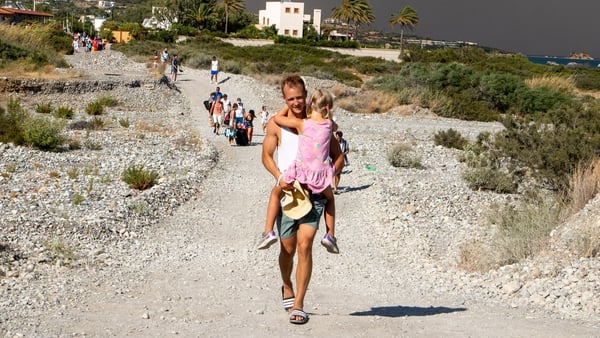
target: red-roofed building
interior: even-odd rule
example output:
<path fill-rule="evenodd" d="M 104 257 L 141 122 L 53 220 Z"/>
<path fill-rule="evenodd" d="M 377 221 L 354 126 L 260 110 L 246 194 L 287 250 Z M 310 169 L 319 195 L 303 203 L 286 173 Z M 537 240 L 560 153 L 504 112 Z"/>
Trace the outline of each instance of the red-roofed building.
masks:
<path fill-rule="evenodd" d="M 54 16 L 48 13 L 7 7 L 0 7 L 0 23 L 18 23 L 24 21 L 33 21 L 46 22 Z"/>

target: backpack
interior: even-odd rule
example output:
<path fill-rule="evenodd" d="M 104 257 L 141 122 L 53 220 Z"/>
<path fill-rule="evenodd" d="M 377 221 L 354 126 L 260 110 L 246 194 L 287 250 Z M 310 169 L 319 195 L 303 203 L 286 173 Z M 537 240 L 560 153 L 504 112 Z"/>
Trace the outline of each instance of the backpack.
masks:
<path fill-rule="evenodd" d="M 223 125 L 229 125 L 230 123 L 230 113 L 226 113 L 223 119 Z"/>
<path fill-rule="evenodd" d="M 209 100 L 205 100 L 204 102 L 203 100 L 203 103 L 205 107 L 207 110 L 208 111 L 210 112 L 211 104 Z"/>

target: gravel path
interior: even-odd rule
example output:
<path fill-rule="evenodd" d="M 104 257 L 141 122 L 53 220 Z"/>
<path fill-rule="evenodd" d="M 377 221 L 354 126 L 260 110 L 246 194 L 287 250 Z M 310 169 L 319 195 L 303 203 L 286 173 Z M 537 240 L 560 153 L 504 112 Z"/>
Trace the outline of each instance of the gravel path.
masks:
<path fill-rule="evenodd" d="M 485 130 L 498 130 L 500 125 L 449 120 L 421 114 L 364 116 L 336 110 L 337 121 L 351 145 L 350 166 L 342 174 L 342 194 L 337 196 L 340 255 L 331 255 L 316 244 L 314 251 L 315 270 L 305 304 L 312 320 L 305 326 L 290 326 L 281 305 L 276 249 L 255 251 L 256 236 L 262 228 L 268 194 L 273 181 L 260 162 L 261 131 L 255 132 L 255 144 L 247 147 L 228 146 L 224 137 L 212 134 L 202 102 L 213 88 L 206 70 L 185 69 L 173 90 L 165 86 L 114 89 L 110 93 L 128 103 L 107 112 L 113 123 L 103 131 L 91 133 L 103 149 L 50 154 L 2 145 L 2 171 L 7 172 L 7 163 L 20 163 L 9 178 L 1 180 L 3 264 L 0 268 L 0 334 L 9 337 L 117 336 L 160 337 L 174 336 L 193 337 L 283 336 L 358 337 L 405 336 L 409 337 L 470 336 L 503 337 L 599 337 L 599 260 L 525 262 L 481 275 L 456 270 L 458 247 L 481 229 L 486 207 L 507 197 L 469 190 L 459 178 L 464 165 L 457 160 L 456 151 L 434 146 L 431 138 L 435 131 L 453 128 L 470 138 Z M 232 98 L 241 97 L 248 108 L 281 106 L 279 88 L 240 76 L 223 73 L 221 89 Z M 161 183 L 146 192 L 134 192 L 121 182 L 118 173 L 131 162 L 141 163 L 161 173 Z M 412 145 L 425 170 L 396 169 L 388 165 L 385 155 L 389 146 L 400 142 Z M 69 259 L 43 247 L 48 239 L 68 244 L 77 253 Z M 64 173 L 77 163 L 92 172 L 73 179 Z M 70 60 L 85 68 L 111 65 L 98 54 L 98 61 Z M 330 82 L 308 78 L 309 89 L 335 86 Z M 76 208 L 70 201 L 74 190 L 87 198 Z M 73 94 L 50 94 L 64 102 L 73 102 Z M 133 126 L 120 128 L 116 120 L 130 118 Z M 63 174 L 43 185 L 52 170 Z M 126 66 L 144 74 L 144 65 Z M 123 60 L 115 51 L 105 55 Z M 92 99 L 104 93 L 85 93 Z"/>

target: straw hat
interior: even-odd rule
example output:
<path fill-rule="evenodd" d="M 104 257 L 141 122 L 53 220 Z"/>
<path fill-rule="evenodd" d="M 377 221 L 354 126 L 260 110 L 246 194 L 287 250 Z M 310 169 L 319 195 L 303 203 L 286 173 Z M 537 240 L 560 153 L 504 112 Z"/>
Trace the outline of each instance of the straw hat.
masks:
<path fill-rule="evenodd" d="M 299 219 L 309 213 L 312 208 L 312 204 L 309 198 L 308 190 L 307 192 L 298 181 L 294 181 L 292 190 L 284 190 L 285 195 L 281 202 L 282 208 L 282 212 L 287 216 L 293 219 Z"/>

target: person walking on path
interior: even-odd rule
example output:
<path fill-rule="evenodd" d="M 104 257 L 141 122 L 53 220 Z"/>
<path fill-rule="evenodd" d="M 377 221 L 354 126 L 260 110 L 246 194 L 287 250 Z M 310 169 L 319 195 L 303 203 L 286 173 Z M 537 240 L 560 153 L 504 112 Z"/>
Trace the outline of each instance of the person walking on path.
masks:
<path fill-rule="evenodd" d="M 210 82 L 211 84 L 216 83 L 218 84 L 218 78 L 219 66 L 219 62 L 215 56 L 212 57 L 210 74 L 211 76 L 211 80 Z"/>
<path fill-rule="evenodd" d="M 253 109 L 249 109 L 248 113 L 244 114 L 244 124 L 246 131 L 249 145 L 250 144 L 252 143 L 253 133 L 253 122 L 256 117 Z"/>
<path fill-rule="evenodd" d="M 224 111 L 223 103 L 222 99 L 218 99 L 213 102 L 213 103 L 211 107 L 211 115 L 213 119 L 213 133 L 217 135 L 219 135 L 221 124 L 222 126 L 222 118 Z"/>
<path fill-rule="evenodd" d="M 266 132 L 267 123 L 269 119 L 269 114 L 266 106 L 264 105 L 263 105 L 260 113 L 261 121 L 261 123 L 263 134 Z"/>
<path fill-rule="evenodd" d="M 348 166 L 349 162 L 347 156 L 349 152 L 349 148 L 348 143 L 343 137 L 343 132 L 341 131 L 336 131 L 335 133 L 335 137 L 338 141 L 343 155 L 344 161 L 344 167 Z M 334 177 L 334 185 L 333 190 L 334 194 L 339 194 L 339 192 L 338 188 L 341 176 L 341 171 L 337 173 L 336 173 Z"/>
<path fill-rule="evenodd" d="M 290 219 L 279 211 L 277 217 L 277 224 L 280 240 L 279 267 L 282 280 L 282 294 L 284 309 L 290 313 L 290 323 L 297 324 L 305 324 L 309 319 L 308 315 L 304 310 L 304 301 L 312 273 L 313 262 L 312 249 L 315 235 L 325 206 L 326 200 L 323 195 L 310 193 L 312 208 L 310 212 L 299 220 Z M 279 126 L 273 121 L 269 121 L 263 142 L 262 155 L 262 162 L 267 171 L 276 179 L 276 184 L 285 190 L 291 190 L 292 186 L 281 179 L 283 171 L 291 165 L 296 157 L 299 139 L 298 131 Z M 281 86 L 282 94 L 290 116 L 301 120 L 306 118 L 306 88 L 303 79 L 297 75 L 291 75 L 282 80 Z M 338 142 L 331 134 L 330 155 L 336 171 L 342 169 L 343 159 Z M 296 282 L 296 288 L 295 293 L 291 277 L 296 253 L 297 253 Z M 277 161 L 274 159 L 277 150 Z"/>
<path fill-rule="evenodd" d="M 153 64 L 153 68 L 156 69 L 158 68 L 158 62 L 159 60 L 158 51 L 155 50 L 153 54 L 152 60 Z"/>
<path fill-rule="evenodd" d="M 177 75 L 180 64 L 177 54 L 174 54 L 172 59 L 171 66 L 171 79 L 174 83 L 176 81 L 177 77 Z"/>
<path fill-rule="evenodd" d="M 327 200 L 325 215 L 326 233 L 321 242 L 328 252 L 337 254 L 339 251 L 335 234 L 335 204 L 332 186 L 335 171 L 329 159 L 329 146 L 334 126 L 332 119 L 333 98 L 330 93 L 324 90 L 317 90 L 312 95 L 308 106 L 310 118 L 306 119 L 298 119 L 290 115 L 287 111 L 279 113 L 272 118 L 278 126 L 296 130 L 299 134 L 299 142 L 296 157 L 291 166 L 284 171 L 282 179 L 289 184 L 297 181 L 316 194 L 322 194 Z M 265 249 L 277 240 L 273 228 L 276 216 L 279 209 L 278 202 L 283 196 L 283 191 L 276 185 L 271 193 L 268 206 L 274 210 L 268 210 L 263 235 L 264 241 L 259 245 L 259 249 Z"/>
<path fill-rule="evenodd" d="M 165 49 L 161 52 L 160 56 L 161 64 L 160 72 L 163 73 L 167 72 L 166 71 L 166 68 L 168 64 L 169 58 L 170 57 L 169 52 L 167 47 L 165 47 Z"/>

